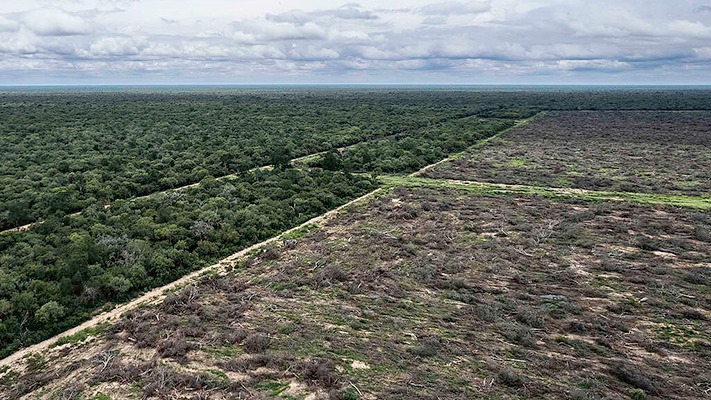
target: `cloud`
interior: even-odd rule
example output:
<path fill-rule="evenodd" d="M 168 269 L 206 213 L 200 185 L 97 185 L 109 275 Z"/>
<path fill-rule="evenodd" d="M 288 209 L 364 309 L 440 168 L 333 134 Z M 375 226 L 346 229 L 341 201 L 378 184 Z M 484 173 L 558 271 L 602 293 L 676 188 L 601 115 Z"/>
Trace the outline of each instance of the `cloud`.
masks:
<path fill-rule="evenodd" d="M 146 41 L 140 38 L 136 38 L 112 36 L 113 37 L 102 37 L 92 42 L 89 47 L 89 54 L 97 56 L 127 56 L 140 54 L 141 51 L 147 47 Z"/>
<path fill-rule="evenodd" d="M 37 46 L 38 40 L 35 34 L 26 29 L 22 28 L 15 32 L 0 32 L 0 53 L 21 54 L 25 54 L 30 55 L 35 53 L 39 50 Z"/>
<path fill-rule="evenodd" d="M 23 15 L 22 21 L 27 27 L 38 35 L 43 36 L 61 36 L 84 35 L 90 33 L 91 29 L 88 23 L 83 19 L 77 16 L 71 15 L 58 9 L 43 9 L 30 11 Z"/>
<path fill-rule="evenodd" d="M 443 2 L 426 5 L 420 9 L 420 13 L 427 15 L 450 15 L 473 14 L 482 13 L 490 10 L 490 6 L 489 2 L 479 1 L 458 2 L 456 1 L 446 1 L 448 2 Z"/>
<path fill-rule="evenodd" d="M 335 9 L 307 12 L 300 10 L 292 10 L 287 12 L 275 14 L 267 14 L 266 18 L 271 21 L 303 24 L 309 22 L 314 22 L 315 20 L 330 19 L 357 20 L 374 20 L 379 18 L 373 11 L 363 10 L 359 4 L 355 3 L 349 3 Z"/>
<path fill-rule="evenodd" d="M 170 7 L 161 7 L 163 0 L 59 0 L 52 2 L 55 8 L 39 9 L 48 0 L 25 0 L 21 3 L 3 2 L 0 6 L 0 83 L 23 74 L 9 71 L 36 71 L 67 79 L 133 79 L 157 77 L 179 81 L 186 79 L 262 80 L 269 81 L 296 79 L 315 81 L 442 79 L 454 82 L 476 78 L 511 81 L 536 77 L 582 77 L 593 76 L 637 78 L 638 74 L 651 78 L 656 70 L 663 77 L 706 82 L 711 74 L 710 27 L 706 9 L 691 0 L 680 0 L 676 5 L 660 0 L 649 0 L 643 8 L 615 0 L 584 1 L 578 0 L 402 1 L 399 8 L 382 8 L 381 1 L 367 0 L 333 7 L 324 0 L 307 0 L 298 3 L 303 9 L 286 9 L 279 0 L 246 0 L 235 8 L 233 0 L 183 0 Z"/>
<path fill-rule="evenodd" d="M 19 23 L 6 17 L 0 16 L 0 32 L 11 32 L 16 31 L 19 29 L 20 25 Z"/>
<path fill-rule="evenodd" d="M 232 25 L 235 29 L 235 35 L 247 42 L 253 40 L 264 42 L 273 41 L 296 40 L 321 40 L 327 38 L 327 31 L 322 27 L 312 22 L 308 22 L 301 24 L 286 22 L 273 22 L 265 19 L 265 21 L 247 22 L 236 22 Z"/>
<path fill-rule="evenodd" d="M 671 33 L 682 36 L 690 37 L 707 38 L 711 39 L 711 27 L 707 26 L 700 22 L 694 22 L 683 20 L 676 20 L 671 22 L 670 22 L 668 26 Z"/>

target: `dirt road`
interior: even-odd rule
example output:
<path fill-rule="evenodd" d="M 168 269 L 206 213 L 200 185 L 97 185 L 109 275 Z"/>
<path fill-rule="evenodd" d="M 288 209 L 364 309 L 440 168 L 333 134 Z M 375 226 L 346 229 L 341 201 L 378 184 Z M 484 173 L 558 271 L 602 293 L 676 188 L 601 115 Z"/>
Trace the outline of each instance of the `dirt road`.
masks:
<path fill-rule="evenodd" d="M 109 311 L 102 313 L 75 327 L 46 340 L 17 351 L 4 359 L 0 360 L 0 367 L 9 366 L 31 353 L 40 352 L 48 348 L 60 338 L 72 335 L 85 329 L 90 328 L 105 322 L 109 322 L 118 319 L 121 315 L 142 305 L 149 304 L 161 301 L 166 295 L 167 291 L 179 288 L 194 282 L 205 273 L 212 271 L 224 271 L 225 266 L 232 264 L 236 260 L 252 251 L 279 240 L 284 235 L 290 233 L 312 224 L 320 224 L 331 218 L 347 207 L 370 198 L 382 190 L 379 188 L 325 213 L 271 238 L 248 247 L 223 259 L 217 263 L 189 274 L 173 282 L 150 291 L 127 303 L 122 304 Z"/>

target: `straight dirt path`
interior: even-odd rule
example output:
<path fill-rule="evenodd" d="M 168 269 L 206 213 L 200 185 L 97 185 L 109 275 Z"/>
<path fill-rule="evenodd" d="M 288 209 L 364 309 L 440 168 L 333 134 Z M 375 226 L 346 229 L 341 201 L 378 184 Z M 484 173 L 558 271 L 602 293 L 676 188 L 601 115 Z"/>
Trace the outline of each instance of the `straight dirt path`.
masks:
<path fill-rule="evenodd" d="M 704 210 L 711 210 L 711 196 L 688 196 L 684 195 L 628 192 L 617 192 L 570 188 L 563 188 L 540 186 L 518 185 L 444 178 L 429 178 L 412 176 L 382 175 L 377 178 L 382 184 L 389 187 L 400 186 L 409 186 L 468 189 L 481 194 L 496 194 L 501 195 L 506 194 L 535 195 L 549 197 L 574 197 L 582 200 L 597 201 L 625 201 L 633 203 L 666 205 Z"/>
<path fill-rule="evenodd" d="M 134 201 L 151 197 L 163 193 L 176 192 L 200 186 L 200 182 L 196 182 L 189 184 L 156 192 L 140 196 L 126 199 L 130 201 Z M 361 144 L 376 140 L 380 140 L 392 138 L 402 134 L 407 130 L 384 136 L 378 136 L 364 140 L 345 146 L 335 149 L 341 151 L 354 147 Z M 0 231 L 0 235 L 12 232 L 26 231 L 37 225 L 41 225 L 44 221 L 41 220 L 20 226 L 7 229 Z M 290 160 L 290 163 L 298 163 L 307 161 L 326 153 L 330 150 L 326 150 L 309 154 L 299 157 Z M 451 120 L 454 121 L 474 116 L 477 114 L 468 114 L 463 116 L 457 116 L 450 118 L 449 117 L 427 126 L 432 126 L 436 124 Z M 268 170 L 273 168 L 272 164 L 252 168 L 246 172 L 254 172 L 260 170 Z M 233 173 L 214 178 L 219 181 L 238 177 L 238 173 Z M 66 215 L 71 217 L 79 215 L 84 211 L 79 211 Z M 106 209 L 111 207 L 110 203 L 103 206 Z M 423 128 L 413 128 L 413 130 L 425 129 Z"/>
<path fill-rule="evenodd" d="M 51 347 L 59 339 L 116 319 L 125 313 L 141 306 L 158 302 L 165 298 L 168 292 L 192 283 L 208 272 L 224 272 L 226 266 L 231 265 L 238 259 L 253 251 L 275 242 L 285 235 L 313 224 L 321 224 L 336 215 L 347 207 L 366 200 L 372 197 L 383 189 L 378 188 L 321 215 L 313 218 L 295 227 L 285 231 L 271 238 L 248 247 L 223 259 L 219 262 L 191 273 L 171 283 L 151 290 L 127 303 L 122 304 L 109 311 L 104 312 L 77 326 L 43 341 L 19 350 L 0 361 L 0 368 L 11 365 L 29 354 L 43 351 Z"/>
<path fill-rule="evenodd" d="M 312 224 L 319 224 L 336 215 L 345 208 L 368 199 L 384 189 L 379 188 L 348 202 L 336 208 L 262 242 L 250 246 L 223 259 L 217 263 L 191 273 L 169 284 L 153 289 L 129 302 L 117 306 L 113 309 L 97 315 L 77 326 L 46 340 L 19 350 L 0 361 L 0 367 L 8 366 L 30 354 L 46 350 L 60 338 L 72 335 L 84 330 L 115 319 L 127 312 L 143 305 L 160 301 L 166 296 L 166 292 L 190 284 L 206 273 L 224 271 L 224 267 L 253 251 L 278 240 L 285 235 Z M 515 127 L 523 125 L 541 113 L 517 122 L 513 127 L 498 133 L 489 138 L 495 137 Z M 450 158 L 449 157 L 434 164 L 427 166 L 412 174 L 414 176 Z M 171 190 L 181 190 L 198 185 L 198 183 Z M 270 166 L 262 166 L 254 169 L 272 168 Z M 315 156 L 308 155 L 292 161 Z M 224 176 L 217 179 L 225 179 L 229 176 Z M 326 152 L 315 153 L 322 154 Z"/>
<path fill-rule="evenodd" d="M 514 125 L 491 136 L 481 140 L 476 143 L 465 150 L 464 151 L 452 154 L 445 158 L 435 163 L 426 166 L 410 174 L 409 176 L 414 177 L 422 175 L 427 171 L 441 164 L 454 159 L 472 150 L 477 148 L 494 139 L 514 129 L 518 128 L 527 124 L 534 119 L 545 115 L 545 111 L 537 113 L 530 117 L 516 121 Z"/>

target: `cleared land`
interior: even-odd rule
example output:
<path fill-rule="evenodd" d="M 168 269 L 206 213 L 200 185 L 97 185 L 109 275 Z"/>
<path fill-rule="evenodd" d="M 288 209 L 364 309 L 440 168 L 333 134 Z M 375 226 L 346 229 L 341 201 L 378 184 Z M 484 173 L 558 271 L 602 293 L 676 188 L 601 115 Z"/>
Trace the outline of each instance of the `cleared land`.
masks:
<path fill-rule="evenodd" d="M 460 179 L 510 184 L 579 188 L 597 190 L 654 193 L 665 193 L 707 196 L 711 194 L 711 112 L 620 111 L 549 112 L 543 117 L 534 119 L 530 124 L 507 132 L 457 159 L 439 165 L 426 172 L 426 177 Z"/>
<path fill-rule="evenodd" d="M 470 191 L 445 188 L 395 188 L 372 202 L 345 213 L 322 228 L 287 240 L 236 265 L 227 275 L 209 277 L 166 298 L 162 304 L 139 309 L 83 343 L 80 335 L 46 354 L 30 357 L 3 375 L 2 397 L 12 398 L 28 393 L 42 398 L 83 393 L 89 398 L 100 392 L 115 398 L 237 398 L 241 397 L 332 398 L 569 398 L 625 397 L 643 392 L 663 398 L 701 398 L 710 386 L 711 378 L 705 362 L 711 356 L 710 232 L 711 216 L 691 209 L 525 196 L 473 195 Z"/>
<path fill-rule="evenodd" d="M 243 104 L 272 103 L 264 116 L 295 101 L 308 100 L 302 120 L 278 119 L 268 126 L 283 127 L 250 138 L 260 150 L 249 154 L 233 152 L 244 138 L 237 135 L 232 147 L 216 146 L 228 153 L 189 171 L 173 164 L 170 185 L 131 190 L 132 201 L 109 202 L 117 193 L 91 197 L 88 209 L 69 218 L 63 210 L 84 208 L 80 201 L 54 209 L 37 229 L 0 235 L 0 347 L 5 354 L 74 326 L 53 345 L 44 341 L 0 361 L 0 398 L 97 399 L 122 398 L 274 398 L 297 399 L 648 398 L 697 399 L 711 394 L 711 374 L 706 366 L 711 358 L 711 280 L 710 111 L 679 111 L 708 108 L 708 92 L 485 92 L 419 93 L 353 92 L 295 93 L 246 93 L 241 95 L 151 94 L 144 99 L 153 105 L 144 122 L 158 121 L 166 99 L 187 97 L 167 110 L 173 116 L 183 106 L 203 116 L 202 127 L 215 125 L 205 110 L 229 110 L 230 127 L 238 115 L 264 114 Z M 370 203 L 353 206 L 320 228 L 310 221 L 263 246 L 249 247 L 200 272 L 184 275 L 367 192 L 384 186 Z M 41 134 L 46 127 L 16 122 L 0 126 L 2 132 Z M 162 151 L 181 149 L 167 128 L 153 133 Z M 141 193 L 199 180 L 185 189 L 136 198 Z M 106 110 L 142 96 L 106 97 Z M 91 317 L 102 306 L 117 301 L 127 302 L 110 312 Z M 323 151 L 285 168 L 289 158 L 318 150 Z M 421 167 L 469 147 L 468 154 Z M 194 156 L 213 151 L 217 142 L 207 141 Z M 14 116 L 19 104 L 5 104 L 0 112 Z M 278 166 L 232 174 L 268 162 Z M 32 100 L 54 104 L 65 95 Z M 84 192 L 90 186 L 74 184 L 66 190 Z M 136 299 L 136 293 L 173 281 Z M 150 163 L 157 158 L 120 153 Z M 367 109 L 392 104 L 377 115 Z M 609 108 L 628 111 L 564 111 Z M 84 111 L 80 98 L 70 108 Z M 505 129 L 498 137 L 470 145 Z M 142 183 L 129 173 L 125 182 Z M 311 142 L 325 134 L 329 142 Z M 201 178 L 227 174 L 223 179 Z"/>

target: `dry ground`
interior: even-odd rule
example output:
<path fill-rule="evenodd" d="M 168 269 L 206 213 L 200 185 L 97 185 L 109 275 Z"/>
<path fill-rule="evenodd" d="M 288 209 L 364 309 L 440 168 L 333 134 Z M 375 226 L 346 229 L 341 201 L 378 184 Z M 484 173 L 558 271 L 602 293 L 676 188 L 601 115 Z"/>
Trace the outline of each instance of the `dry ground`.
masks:
<path fill-rule="evenodd" d="M 509 131 L 458 159 L 438 165 L 427 172 L 427 177 L 474 180 L 499 183 L 578 188 L 597 190 L 654 193 L 670 193 L 692 195 L 711 195 L 711 112 L 634 111 L 576 112 L 551 112 L 525 126 Z"/>
<path fill-rule="evenodd" d="M 698 399 L 711 394 L 711 322 L 711 217 L 708 213 L 671 207 L 548 199 L 532 196 L 477 196 L 453 189 L 397 188 L 314 230 L 246 259 L 225 275 L 213 275 L 166 298 L 161 304 L 137 309 L 93 338 L 69 341 L 45 354 L 29 357 L 3 373 L 0 398 L 197 398 L 375 399 L 569 398 L 573 399 L 626 398 Z"/>

